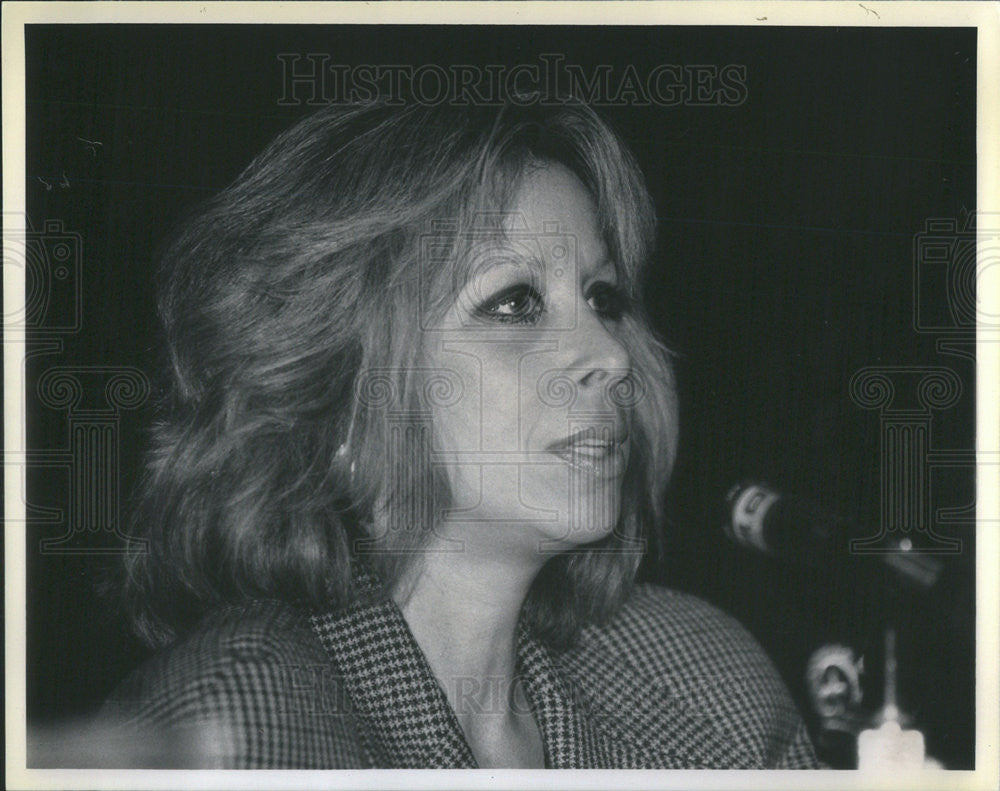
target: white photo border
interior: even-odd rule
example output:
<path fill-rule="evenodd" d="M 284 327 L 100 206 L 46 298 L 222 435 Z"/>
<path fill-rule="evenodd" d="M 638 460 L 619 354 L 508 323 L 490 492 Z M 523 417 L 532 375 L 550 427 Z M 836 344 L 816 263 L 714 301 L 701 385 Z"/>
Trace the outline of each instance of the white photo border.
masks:
<path fill-rule="evenodd" d="M 426 789 L 535 788 L 557 789 L 650 788 L 797 788 L 836 789 L 872 788 L 985 789 L 1000 786 L 998 774 L 1000 609 L 998 605 L 999 535 L 982 527 L 1000 520 L 1000 482 L 984 460 L 1000 450 L 1000 338 L 988 336 L 981 326 L 977 332 L 977 649 L 976 770 L 875 777 L 857 772 L 821 771 L 810 773 L 759 771 L 496 771 L 492 770 L 410 771 L 202 771 L 46 770 L 26 768 L 25 637 L 26 622 L 24 507 L 17 470 L 5 467 L 5 558 L 6 786 L 19 789 L 328 788 Z M 163 23 L 200 24 L 278 23 L 285 24 L 419 24 L 692 25 L 902 27 L 974 27 L 978 29 L 977 168 L 977 212 L 1000 212 L 1000 103 L 997 83 L 1000 76 L 1000 6 L 992 2 L 674 2 L 580 2 L 4 2 L 2 24 L 3 106 L 3 197 L 5 214 L 25 212 L 25 24 Z M 7 451 L 25 447 L 23 344 L 4 341 L 4 446 Z M 24 306 L 24 282 L 4 275 L 4 315 Z M 1000 316 L 1000 293 L 979 293 L 980 315 Z M 977 277 L 983 283 L 986 263 L 980 250 Z"/>

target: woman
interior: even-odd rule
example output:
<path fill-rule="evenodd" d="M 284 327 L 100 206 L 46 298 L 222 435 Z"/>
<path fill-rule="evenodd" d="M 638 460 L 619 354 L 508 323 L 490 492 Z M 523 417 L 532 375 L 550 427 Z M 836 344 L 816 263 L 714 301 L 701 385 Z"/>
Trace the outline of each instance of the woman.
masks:
<path fill-rule="evenodd" d="M 150 644 L 166 647 L 121 686 L 105 710 L 151 738 L 147 763 L 269 768 L 436 767 L 812 767 L 813 751 L 787 693 L 758 646 L 736 623 L 695 598 L 632 582 L 647 541 L 655 541 L 678 431 L 670 360 L 644 320 L 636 288 L 654 236 L 654 212 L 632 156 L 588 107 L 572 102 L 546 106 L 521 101 L 497 108 L 330 106 L 280 136 L 184 229 L 164 256 L 161 307 L 172 370 L 170 397 L 156 433 L 139 525 L 150 549 L 129 556 L 125 590 L 133 623 Z"/>

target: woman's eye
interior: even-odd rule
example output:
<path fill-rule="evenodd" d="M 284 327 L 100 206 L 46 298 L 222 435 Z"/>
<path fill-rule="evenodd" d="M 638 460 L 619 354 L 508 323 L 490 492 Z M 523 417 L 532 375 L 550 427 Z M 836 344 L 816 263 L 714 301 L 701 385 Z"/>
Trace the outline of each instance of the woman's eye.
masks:
<path fill-rule="evenodd" d="M 533 324 L 539 320 L 543 311 L 542 298 L 533 287 L 526 285 L 519 285 L 505 290 L 485 303 L 478 311 L 484 317 L 505 323 L 512 323 Z"/>
<path fill-rule="evenodd" d="M 598 283 L 592 287 L 587 299 L 592 309 L 599 314 L 613 320 L 618 320 L 626 310 L 627 300 L 625 296 L 617 287 L 607 283 Z"/>

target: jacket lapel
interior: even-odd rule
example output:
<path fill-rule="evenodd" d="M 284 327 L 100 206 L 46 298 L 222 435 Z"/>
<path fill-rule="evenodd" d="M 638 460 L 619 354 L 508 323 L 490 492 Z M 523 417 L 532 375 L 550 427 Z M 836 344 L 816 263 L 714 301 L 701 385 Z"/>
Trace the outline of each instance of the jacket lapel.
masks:
<path fill-rule="evenodd" d="M 532 636 L 522 623 L 519 631 L 518 648 L 519 671 L 544 742 L 546 761 L 546 768 L 598 768 L 615 766 L 613 760 L 600 733 L 581 705 L 582 699 L 570 683 L 560 674 L 549 650 Z"/>
<path fill-rule="evenodd" d="M 352 576 L 356 594 L 353 604 L 344 610 L 312 616 L 314 629 L 341 676 L 362 731 L 361 738 L 371 756 L 373 765 L 382 768 L 474 768 L 476 763 L 456 718 L 397 607 L 370 573 L 359 567 Z"/>

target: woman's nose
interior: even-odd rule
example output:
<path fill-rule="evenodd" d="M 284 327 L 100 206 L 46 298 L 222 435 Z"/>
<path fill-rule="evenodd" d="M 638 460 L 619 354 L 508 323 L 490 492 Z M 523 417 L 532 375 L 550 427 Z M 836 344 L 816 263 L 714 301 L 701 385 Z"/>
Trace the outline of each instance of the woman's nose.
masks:
<path fill-rule="evenodd" d="M 631 368 L 630 355 L 616 332 L 614 323 L 597 315 L 588 306 L 581 312 L 574 341 L 577 345 L 578 364 L 574 366 L 579 372 L 579 382 L 581 386 L 611 388 L 630 374 Z"/>

